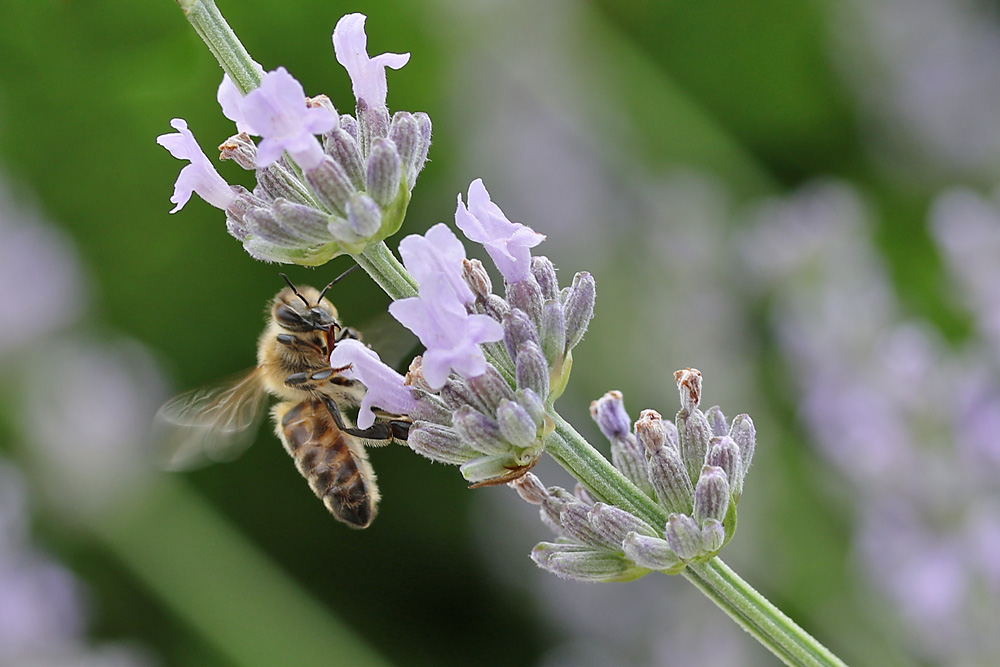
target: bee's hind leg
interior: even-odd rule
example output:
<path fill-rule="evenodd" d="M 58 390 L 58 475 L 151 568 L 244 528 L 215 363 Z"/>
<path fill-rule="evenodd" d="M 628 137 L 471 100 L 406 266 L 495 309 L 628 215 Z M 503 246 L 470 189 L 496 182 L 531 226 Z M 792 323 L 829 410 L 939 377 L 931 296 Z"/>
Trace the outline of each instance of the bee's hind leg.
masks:
<path fill-rule="evenodd" d="M 411 424 L 412 423 L 404 419 L 392 419 L 385 421 L 379 421 L 365 429 L 360 429 L 346 426 L 339 408 L 334 400 L 324 396 L 323 400 L 335 422 L 336 426 L 342 431 L 351 435 L 369 440 L 390 442 L 393 440 L 406 441 Z"/>

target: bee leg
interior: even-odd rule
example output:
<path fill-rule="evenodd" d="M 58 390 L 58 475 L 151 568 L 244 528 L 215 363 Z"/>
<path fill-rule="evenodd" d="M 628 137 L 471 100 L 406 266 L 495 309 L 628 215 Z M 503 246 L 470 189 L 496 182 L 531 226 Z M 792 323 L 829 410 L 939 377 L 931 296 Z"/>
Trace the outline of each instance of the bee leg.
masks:
<path fill-rule="evenodd" d="M 276 338 L 278 343 L 287 347 L 300 351 L 314 351 L 316 346 L 293 335 L 287 334 L 279 334 Z"/>
<path fill-rule="evenodd" d="M 346 426 L 339 408 L 333 399 L 324 397 L 324 401 L 339 430 L 351 435 L 369 440 L 382 440 L 388 442 L 395 440 L 406 441 L 410 426 L 410 422 L 402 419 L 396 419 L 385 421 L 380 421 L 365 429 L 360 429 Z"/>

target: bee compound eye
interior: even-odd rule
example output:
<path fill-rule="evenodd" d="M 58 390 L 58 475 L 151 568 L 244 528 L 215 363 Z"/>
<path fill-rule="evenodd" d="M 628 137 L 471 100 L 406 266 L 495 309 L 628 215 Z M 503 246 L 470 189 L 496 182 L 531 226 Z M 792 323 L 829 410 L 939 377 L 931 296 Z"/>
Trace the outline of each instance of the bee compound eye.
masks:
<path fill-rule="evenodd" d="M 285 304 L 280 304 L 275 310 L 275 317 L 279 323 L 290 328 L 301 328 L 304 324 L 303 319 L 299 313 L 289 306 Z"/>

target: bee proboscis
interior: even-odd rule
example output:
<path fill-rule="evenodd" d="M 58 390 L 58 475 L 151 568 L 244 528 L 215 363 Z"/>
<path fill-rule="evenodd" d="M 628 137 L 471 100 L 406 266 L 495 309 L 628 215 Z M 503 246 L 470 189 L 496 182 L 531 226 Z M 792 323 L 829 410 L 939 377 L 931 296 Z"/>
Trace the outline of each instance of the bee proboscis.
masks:
<path fill-rule="evenodd" d="M 359 337 L 356 331 L 341 325 L 335 307 L 324 295 L 336 280 L 320 291 L 308 286 L 296 287 L 283 275 L 288 284 L 271 301 L 267 326 L 258 341 L 257 367 L 235 380 L 181 394 L 168 402 L 157 412 L 157 423 L 162 430 L 167 468 L 184 468 L 197 458 L 228 458 L 253 438 L 269 394 L 280 400 L 271 410 L 276 434 L 313 490 L 336 519 L 356 528 L 367 528 L 375 517 L 380 497 L 375 477 L 364 445 L 379 445 L 406 438 L 410 422 L 405 416 L 383 415 L 369 429 L 356 429 L 342 411 L 359 405 L 365 393 L 365 386 L 329 366 L 329 353 L 340 340 Z"/>

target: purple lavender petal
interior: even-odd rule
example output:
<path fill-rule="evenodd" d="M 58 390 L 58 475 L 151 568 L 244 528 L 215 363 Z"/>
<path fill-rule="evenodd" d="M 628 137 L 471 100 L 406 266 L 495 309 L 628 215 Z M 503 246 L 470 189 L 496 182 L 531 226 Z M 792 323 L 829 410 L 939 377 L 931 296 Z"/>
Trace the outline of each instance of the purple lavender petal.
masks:
<path fill-rule="evenodd" d="M 449 282 L 442 276 L 428 278 L 420 288 L 419 296 L 396 301 L 388 307 L 390 314 L 415 334 L 428 351 L 423 356 L 423 374 L 428 384 L 435 390 L 443 386 L 449 372 L 453 370 L 466 377 L 476 377 L 486 370 L 486 362 L 479 344 L 501 340 L 503 336 L 503 330 L 499 323 L 488 316 L 468 313 L 458 300 Z"/>
<path fill-rule="evenodd" d="M 346 377 L 359 380 L 367 387 L 367 392 L 361 404 L 358 416 L 358 427 L 364 429 L 374 424 L 375 418 L 372 407 L 378 407 L 395 414 L 407 414 L 416 407 L 416 400 L 411 389 L 404 384 L 405 378 L 380 360 L 379 355 L 358 340 L 346 339 L 336 344 L 330 358 L 331 367 L 338 368 L 350 365 L 341 373 Z"/>
<path fill-rule="evenodd" d="M 157 143 L 167 149 L 174 158 L 191 161 L 182 169 L 175 183 L 174 193 L 169 200 L 176 205 L 169 213 L 175 213 L 184 207 L 194 192 L 208 203 L 224 211 L 234 201 L 235 195 L 232 189 L 218 173 L 198 144 L 182 118 L 171 119 L 170 125 L 178 132 L 157 136 Z"/>
<path fill-rule="evenodd" d="M 459 194 L 455 218 L 456 224 L 469 239 L 483 245 L 508 283 L 513 283 L 525 279 L 530 271 L 530 249 L 543 241 L 545 236 L 534 231 L 522 224 L 509 221 L 498 206 L 493 203 L 481 179 L 476 179 L 470 185 L 468 193 L 468 209 Z"/>
<path fill-rule="evenodd" d="M 287 151 L 302 168 L 308 170 L 316 168 L 323 159 L 324 155 L 321 145 L 314 135 L 328 132 L 338 125 L 338 117 L 327 108 L 308 106 L 302 85 L 283 68 L 279 68 L 264 75 L 260 87 L 247 94 L 240 104 L 243 120 L 254 128 L 263 139 L 258 147 L 257 160 L 258 167 L 266 167 L 281 157 L 282 152 Z"/>
<path fill-rule="evenodd" d="M 412 235 L 406 237 L 399 243 L 399 252 L 405 266 L 420 285 L 436 276 L 441 276 L 450 284 L 459 300 L 465 305 L 474 301 L 475 297 L 463 276 L 463 262 L 466 258 L 464 246 L 454 233 L 442 222 L 428 229 L 424 236 Z"/>
<path fill-rule="evenodd" d="M 337 60 L 348 72 L 352 81 L 353 90 L 356 100 L 363 100 L 371 107 L 386 107 L 387 85 L 385 68 L 399 69 L 407 63 L 410 57 L 409 53 L 401 54 L 386 53 L 370 58 L 367 53 L 367 38 L 363 28 L 367 17 L 359 12 L 343 16 L 338 22 L 333 33 L 333 43 Z"/>
<path fill-rule="evenodd" d="M 245 133 L 250 135 L 259 136 L 258 132 L 254 130 L 245 118 L 241 108 L 244 98 L 230 78 L 228 74 L 224 74 L 223 79 L 218 89 L 217 98 L 224 116 L 234 122 L 238 133 Z"/>

